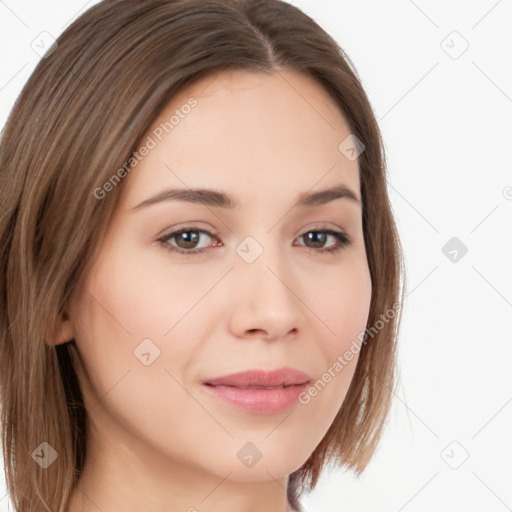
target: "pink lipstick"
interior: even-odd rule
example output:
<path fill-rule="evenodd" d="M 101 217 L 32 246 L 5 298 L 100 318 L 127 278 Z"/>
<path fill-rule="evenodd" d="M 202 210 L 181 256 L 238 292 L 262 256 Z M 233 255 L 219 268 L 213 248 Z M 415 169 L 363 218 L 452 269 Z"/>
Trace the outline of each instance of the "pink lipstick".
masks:
<path fill-rule="evenodd" d="M 205 380 L 202 384 L 208 391 L 221 400 L 241 409 L 260 414 L 276 414 L 286 410 L 298 402 L 298 395 L 307 388 L 312 379 L 306 373 L 290 368 L 285 367 L 276 370 L 268 371 L 260 369 L 254 369 Z"/>

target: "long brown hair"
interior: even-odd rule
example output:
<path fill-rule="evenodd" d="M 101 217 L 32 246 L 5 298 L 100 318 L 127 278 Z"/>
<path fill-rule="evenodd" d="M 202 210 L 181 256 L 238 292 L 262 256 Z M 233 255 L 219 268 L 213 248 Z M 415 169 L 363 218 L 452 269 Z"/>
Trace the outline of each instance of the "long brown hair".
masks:
<path fill-rule="evenodd" d="M 0 291 L 0 387 L 2 443 L 7 486 L 16 512 L 66 511 L 70 495 L 84 465 L 87 417 L 72 357 L 73 341 L 55 347 L 46 342 L 56 336 L 58 321 L 94 262 L 116 203 L 123 182 L 99 201 L 93 192 L 126 163 L 157 116 L 177 92 L 200 79 L 232 68 L 278 74 L 279 69 L 297 70 L 314 78 L 331 96 L 344 115 L 353 134 L 366 145 L 359 158 L 364 237 L 373 289 L 368 324 L 375 332 L 364 337 L 355 373 L 343 404 L 328 432 L 303 466 L 290 475 L 287 490 L 291 510 L 300 511 L 300 493 L 314 489 L 321 472 L 330 462 L 361 474 L 374 454 L 390 407 L 396 371 L 396 348 L 404 272 L 400 244 L 387 193 L 385 156 L 380 130 L 355 68 L 338 44 L 316 23 L 296 7 L 279 0 L 106 0 L 90 8 L 59 36 L 56 47 L 41 59 L 14 105 L 0 139 Z M 35 462 L 34 452 L 43 443 L 48 443 L 59 456 L 46 470 Z M 383 323 L 382 314 L 393 309 L 397 313 Z"/>

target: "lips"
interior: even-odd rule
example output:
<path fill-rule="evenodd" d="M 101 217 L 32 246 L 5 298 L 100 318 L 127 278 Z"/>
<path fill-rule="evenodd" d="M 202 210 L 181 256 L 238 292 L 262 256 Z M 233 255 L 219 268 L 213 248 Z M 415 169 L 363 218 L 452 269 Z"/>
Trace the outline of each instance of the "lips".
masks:
<path fill-rule="evenodd" d="M 267 371 L 260 369 L 252 369 L 247 371 L 239 372 L 203 381 L 203 384 L 212 386 L 225 387 L 234 387 L 244 389 L 275 389 L 308 383 L 311 379 L 307 373 L 291 368 L 284 367 L 276 370 Z"/>
<path fill-rule="evenodd" d="M 271 415 L 283 412 L 298 403 L 298 397 L 307 387 L 311 379 L 306 373 L 290 368 L 282 368 L 277 370 L 268 371 L 256 369 L 231 374 L 216 378 L 209 379 L 202 382 L 205 390 L 210 395 L 231 406 L 251 413 Z"/>

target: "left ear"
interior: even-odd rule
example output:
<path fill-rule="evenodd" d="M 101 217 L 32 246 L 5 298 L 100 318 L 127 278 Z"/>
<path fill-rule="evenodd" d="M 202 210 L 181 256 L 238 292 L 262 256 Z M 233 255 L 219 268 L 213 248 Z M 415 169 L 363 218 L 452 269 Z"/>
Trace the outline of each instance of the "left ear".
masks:
<path fill-rule="evenodd" d="M 60 316 L 59 323 L 56 336 L 52 339 L 48 340 L 47 338 L 45 341 L 49 346 L 53 346 L 65 343 L 71 341 L 74 337 L 74 332 L 73 328 L 72 323 L 67 313 L 63 311 Z"/>

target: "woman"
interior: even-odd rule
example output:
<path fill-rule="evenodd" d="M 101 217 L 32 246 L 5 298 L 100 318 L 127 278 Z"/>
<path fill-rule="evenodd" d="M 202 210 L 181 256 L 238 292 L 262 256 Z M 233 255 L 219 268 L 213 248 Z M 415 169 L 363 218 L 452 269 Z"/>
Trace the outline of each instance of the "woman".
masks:
<path fill-rule="evenodd" d="M 301 511 L 300 494 L 313 488 L 329 462 L 362 473 L 376 449 L 390 405 L 394 380 L 402 269 L 400 245 L 387 194 L 384 151 L 378 126 L 352 64 L 328 34 L 300 10 L 280 0 L 107 0 L 95 5 L 65 30 L 29 79 L 6 124 L 0 145 L 2 286 L 0 360 L 3 447 L 7 481 L 15 511 L 85 512 L 92 510 Z"/>

